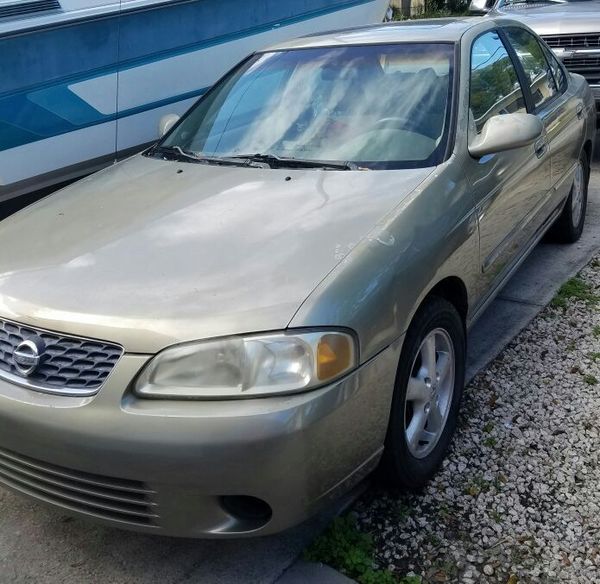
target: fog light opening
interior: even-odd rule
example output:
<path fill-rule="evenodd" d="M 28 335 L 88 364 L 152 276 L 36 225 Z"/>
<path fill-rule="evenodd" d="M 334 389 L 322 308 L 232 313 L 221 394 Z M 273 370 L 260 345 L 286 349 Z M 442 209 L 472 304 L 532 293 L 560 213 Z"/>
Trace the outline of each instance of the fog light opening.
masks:
<path fill-rule="evenodd" d="M 221 505 L 226 512 L 241 523 L 249 524 L 257 528 L 266 525 L 272 516 L 272 510 L 268 503 L 258 498 L 250 496 L 243 496 L 221 496 Z"/>

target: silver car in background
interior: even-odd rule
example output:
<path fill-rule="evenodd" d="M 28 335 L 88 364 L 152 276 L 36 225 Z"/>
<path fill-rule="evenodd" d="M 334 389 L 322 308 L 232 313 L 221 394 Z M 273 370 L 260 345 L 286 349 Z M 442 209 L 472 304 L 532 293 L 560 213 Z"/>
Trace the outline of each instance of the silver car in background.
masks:
<path fill-rule="evenodd" d="M 2 222 L 0 238 L 0 484 L 61 509 L 108 524 L 147 532 L 194 537 L 219 537 L 270 534 L 298 523 L 379 467 L 382 478 L 399 487 L 416 490 L 427 483 L 441 463 L 456 426 L 464 380 L 467 330 L 547 230 L 559 241 L 576 242 L 584 226 L 595 121 L 593 97 L 584 78 L 569 73 L 529 29 L 516 21 L 474 18 L 399 23 L 342 31 L 292 41 L 253 55 L 229 73 L 180 120 L 153 148 L 45 199 Z"/>
<path fill-rule="evenodd" d="M 584 76 L 590 85 L 595 98 L 597 110 L 600 111 L 600 0 L 495 0 L 473 0 L 469 9 L 476 14 L 488 13 L 491 17 L 509 17 L 524 23 L 540 35 L 557 56 L 561 59 L 567 70 Z"/>

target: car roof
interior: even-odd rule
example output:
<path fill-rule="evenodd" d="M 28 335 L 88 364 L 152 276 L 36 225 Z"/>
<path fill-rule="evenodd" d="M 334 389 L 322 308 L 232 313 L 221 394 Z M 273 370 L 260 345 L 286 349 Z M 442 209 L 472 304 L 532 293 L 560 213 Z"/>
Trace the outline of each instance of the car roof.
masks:
<path fill-rule="evenodd" d="M 451 18 L 421 19 L 387 23 L 330 31 L 298 38 L 271 46 L 266 50 L 280 50 L 352 45 L 398 43 L 399 42 L 458 42 L 467 30 L 480 27 L 484 28 L 492 22 L 501 26 L 509 24 L 520 25 L 512 19 L 481 17 L 455 17 Z"/>

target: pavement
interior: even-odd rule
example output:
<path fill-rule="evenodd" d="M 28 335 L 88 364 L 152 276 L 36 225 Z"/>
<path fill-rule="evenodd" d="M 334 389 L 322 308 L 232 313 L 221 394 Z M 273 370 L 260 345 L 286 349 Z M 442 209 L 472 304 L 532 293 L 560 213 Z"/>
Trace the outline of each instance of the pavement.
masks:
<path fill-rule="evenodd" d="M 600 162 L 597 158 L 592 169 L 588 198 L 588 205 L 586 223 L 582 236 L 576 244 L 564 245 L 542 243 L 536 247 L 479 320 L 470 332 L 467 371 L 467 381 L 499 354 L 504 347 L 527 325 L 554 296 L 562 284 L 585 266 L 600 247 Z"/>
<path fill-rule="evenodd" d="M 349 580 L 328 567 L 296 561 L 304 548 L 352 498 L 346 498 L 335 507 L 292 530 L 276 536 L 232 541 L 199 541 L 142 535 L 99 526 L 76 519 L 68 518 L 53 510 L 0 489 L 0 583 L 37 584 L 241 584 L 347 584 Z M 600 164 L 596 162 L 593 170 L 589 196 L 588 220 L 582 239 L 576 245 L 566 246 L 540 244 L 503 290 L 471 332 L 468 362 L 469 377 L 488 364 L 518 332 L 527 325 L 553 296 L 562 283 L 580 270 L 600 247 Z M 0 205 L 0 218 L 13 210 Z"/>

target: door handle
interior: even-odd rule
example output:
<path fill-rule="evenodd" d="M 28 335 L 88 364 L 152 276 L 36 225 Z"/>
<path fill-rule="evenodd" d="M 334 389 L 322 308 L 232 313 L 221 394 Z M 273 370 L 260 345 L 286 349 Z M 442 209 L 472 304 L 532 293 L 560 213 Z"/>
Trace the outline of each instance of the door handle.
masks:
<path fill-rule="evenodd" d="M 576 108 L 576 114 L 578 119 L 582 119 L 584 110 L 584 107 L 582 103 L 578 103 L 577 107 Z"/>
<path fill-rule="evenodd" d="M 542 158 L 546 153 L 547 151 L 548 145 L 545 139 L 543 138 L 537 141 L 534 145 L 535 153 L 538 158 Z"/>

